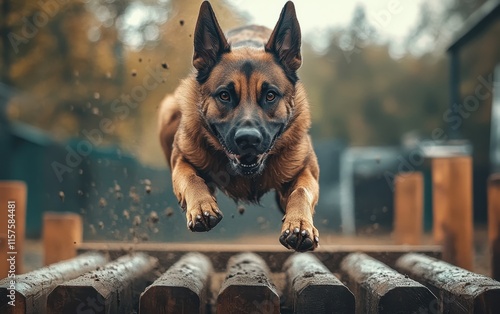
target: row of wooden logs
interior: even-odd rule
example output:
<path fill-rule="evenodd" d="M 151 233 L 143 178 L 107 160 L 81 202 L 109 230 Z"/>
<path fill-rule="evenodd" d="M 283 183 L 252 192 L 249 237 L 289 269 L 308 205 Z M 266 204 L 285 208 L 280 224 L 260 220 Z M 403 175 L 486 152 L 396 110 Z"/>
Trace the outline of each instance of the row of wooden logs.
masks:
<path fill-rule="evenodd" d="M 286 276 L 286 284 L 281 294 L 273 283 L 272 275 L 263 259 L 255 253 L 242 253 L 229 258 L 224 279 L 217 292 L 211 291 L 211 280 L 214 273 L 211 260 L 201 253 L 189 253 L 185 255 L 162 274 L 158 271 L 158 260 L 143 253 L 132 253 L 109 262 L 106 256 L 99 253 L 91 252 L 17 277 L 15 308 L 8 305 L 9 279 L 0 280 L 0 313 L 128 313 L 139 310 L 139 313 L 212 313 L 214 308 L 217 314 L 242 313 L 356 313 L 500 313 L 500 283 L 490 278 L 476 274 L 422 254 L 409 253 L 399 258 L 394 269 L 363 253 L 353 253 L 345 257 L 334 274 L 312 254 L 304 253 L 291 255 L 283 266 L 283 272 Z"/>

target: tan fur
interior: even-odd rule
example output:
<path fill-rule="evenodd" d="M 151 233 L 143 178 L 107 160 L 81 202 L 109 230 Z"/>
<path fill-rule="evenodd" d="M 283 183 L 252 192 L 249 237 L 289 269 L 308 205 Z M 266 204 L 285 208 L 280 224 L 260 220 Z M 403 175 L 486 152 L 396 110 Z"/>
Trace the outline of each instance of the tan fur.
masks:
<path fill-rule="evenodd" d="M 313 216 L 319 193 L 319 170 L 316 158 L 308 132 L 311 123 L 309 109 L 304 88 L 300 81 L 294 84 L 288 80 L 284 71 L 271 55 L 258 47 L 238 47 L 223 55 L 220 61 L 212 70 L 206 82 L 200 84 L 193 75 L 183 80 L 173 95 L 167 96 L 161 105 L 159 113 L 159 126 L 160 140 L 168 163 L 171 168 L 174 192 L 186 213 L 188 223 L 194 221 L 203 215 L 207 217 L 221 215 L 213 193 L 217 187 L 233 199 L 247 201 L 256 201 L 268 191 L 276 190 L 281 208 L 285 211 L 282 232 L 292 232 L 296 229 L 307 232 L 303 239 L 310 237 L 314 242 L 313 250 L 317 245 L 319 233 L 313 225 Z M 241 176 L 232 174 L 229 165 L 229 161 L 219 141 L 207 127 L 206 119 L 223 121 L 250 113 L 257 114 L 262 118 L 270 121 L 282 119 L 290 121 L 285 131 L 276 141 L 266 161 L 263 173 L 254 177 Z M 284 91 L 283 97 L 272 111 L 265 111 L 256 105 L 262 81 L 270 81 Z M 218 87 L 230 81 L 234 83 L 235 89 L 241 99 L 239 105 L 230 112 L 216 103 L 212 94 Z M 241 28 L 228 39 L 234 45 L 239 40 L 248 41 L 253 36 L 263 46 L 272 31 L 261 27 Z M 249 76 L 245 76 L 241 71 L 235 70 L 242 60 L 250 60 L 261 66 Z"/>

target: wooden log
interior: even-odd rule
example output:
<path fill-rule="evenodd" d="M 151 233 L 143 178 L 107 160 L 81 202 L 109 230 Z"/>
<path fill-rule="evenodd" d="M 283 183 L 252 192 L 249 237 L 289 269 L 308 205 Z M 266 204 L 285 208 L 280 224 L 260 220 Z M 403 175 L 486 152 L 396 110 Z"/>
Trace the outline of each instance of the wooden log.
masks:
<path fill-rule="evenodd" d="M 176 314 L 187 313 L 207 313 L 209 285 L 210 285 L 210 275 L 213 270 L 210 260 L 204 255 L 197 253 L 190 253 L 185 255 L 141 294 L 140 301 L 140 313 Z"/>
<path fill-rule="evenodd" d="M 394 239 L 397 244 L 420 245 L 421 241 L 423 229 L 423 203 L 424 199 L 423 188 L 423 177 L 421 172 L 410 172 L 397 175 L 394 182 L 395 186 L 394 195 Z"/>
<path fill-rule="evenodd" d="M 293 313 L 298 314 L 302 314 L 313 313 L 317 314 L 326 313 L 354 313 L 355 309 L 355 303 L 354 296 L 344 284 L 338 279 L 313 255 L 309 253 L 293 254 L 285 263 L 283 271 L 286 273 L 286 290 L 287 298 L 286 304 L 288 308 L 293 309 Z"/>
<path fill-rule="evenodd" d="M 488 234 L 491 259 L 491 263 L 492 277 L 497 280 L 500 280 L 500 174 L 492 174 L 488 181 Z"/>
<path fill-rule="evenodd" d="M 411 253 L 402 257 L 396 262 L 396 266 L 399 271 L 424 284 L 438 297 L 438 303 L 431 309 L 436 313 L 500 313 L 500 282 L 494 280 L 485 276 L 470 272 L 466 270 L 436 259 L 420 254 Z"/>
<path fill-rule="evenodd" d="M 271 282 L 268 268 L 264 261 L 258 255 L 251 253 L 244 253 L 232 257 L 228 262 L 226 278 L 222 285 L 216 302 L 217 314 L 232 314 L 234 313 L 247 314 L 253 313 L 280 314 L 280 302 L 278 293 L 273 283 Z"/>
<path fill-rule="evenodd" d="M 23 259 L 25 232 L 26 210 L 27 188 L 25 183 L 21 181 L 0 181 L 0 272 L 0 278 L 6 278 L 9 274 L 13 275 L 23 273 Z"/>
<path fill-rule="evenodd" d="M 12 283 L 10 278 L 0 279 L 0 313 L 12 314 L 29 313 L 46 313 L 46 303 L 48 294 L 60 283 L 77 277 L 87 272 L 94 270 L 107 262 L 107 257 L 99 253 L 94 252 L 90 252 L 81 255 L 73 259 L 50 265 L 22 275 L 17 275 Z M 7 303 L 14 299 L 14 306 Z M 12 297 L 8 297 L 11 293 L 16 294 Z"/>
<path fill-rule="evenodd" d="M 458 156 L 460 157 L 438 158 L 432 160 L 433 193 L 434 233 L 434 238 L 437 243 L 443 245 L 443 260 L 469 270 L 473 269 L 473 223 L 472 200 L 472 158 L 468 156 Z"/>
<path fill-rule="evenodd" d="M 353 253 L 346 257 L 341 264 L 341 270 L 347 282 L 349 287 L 356 297 L 356 313 L 428 313 L 430 307 L 437 302 L 435 296 L 426 287 L 415 281 L 399 273 L 380 262 L 362 253 Z"/>
<path fill-rule="evenodd" d="M 68 212 L 45 212 L 43 219 L 43 233 L 44 255 L 44 264 L 46 265 L 75 257 L 77 254 L 77 246 L 82 242 L 83 232 L 82 220 L 79 214 Z"/>
<path fill-rule="evenodd" d="M 54 313 L 130 313 L 138 310 L 139 295 L 138 291 L 143 291 L 148 284 L 148 280 L 151 280 L 155 269 L 158 265 L 157 259 L 141 253 L 124 256 L 108 264 L 103 268 L 88 273 L 59 285 L 49 294 L 47 304 L 47 313 Z"/>

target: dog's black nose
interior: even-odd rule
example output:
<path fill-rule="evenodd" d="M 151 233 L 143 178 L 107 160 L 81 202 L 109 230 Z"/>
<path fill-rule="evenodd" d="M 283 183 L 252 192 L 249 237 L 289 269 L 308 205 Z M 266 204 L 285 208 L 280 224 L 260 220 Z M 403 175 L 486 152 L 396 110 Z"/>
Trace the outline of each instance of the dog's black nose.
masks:
<path fill-rule="evenodd" d="M 259 130 L 255 128 L 251 127 L 245 127 L 237 130 L 235 134 L 234 140 L 237 147 L 241 150 L 251 149 L 255 149 L 263 142 L 263 137 Z"/>

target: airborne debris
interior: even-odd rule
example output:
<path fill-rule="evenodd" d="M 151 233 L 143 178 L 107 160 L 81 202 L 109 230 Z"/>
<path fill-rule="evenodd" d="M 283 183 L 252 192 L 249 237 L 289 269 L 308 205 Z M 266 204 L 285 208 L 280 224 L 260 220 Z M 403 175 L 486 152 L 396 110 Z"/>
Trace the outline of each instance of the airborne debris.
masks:
<path fill-rule="evenodd" d="M 239 215 L 243 215 L 245 211 L 245 207 L 243 205 L 239 205 L 238 208 L 238 212 L 241 214 Z"/>
<path fill-rule="evenodd" d="M 150 222 L 154 224 L 158 223 L 159 219 L 159 217 L 156 211 L 152 211 L 149 216 L 149 218 L 148 218 Z"/>
<path fill-rule="evenodd" d="M 90 224 L 89 227 L 91 234 L 94 235 L 96 234 L 96 230 L 93 224 Z"/>
<path fill-rule="evenodd" d="M 165 210 L 165 214 L 167 217 L 171 217 L 174 213 L 173 209 L 171 207 L 167 207 Z"/>
<path fill-rule="evenodd" d="M 136 189 L 133 185 L 130 189 L 129 193 L 129 197 L 131 198 L 133 203 L 135 204 L 139 204 L 140 200 L 140 196 L 137 194 Z"/>
<path fill-rule="evenodd" d="M 99 200 L 99 206 L 102 208 L 106 206 L 107 206 L 107 202 L 105 198 L 101 197 Z"/>
<path fill-rule="evenodd" d="M 133 223 L 134 226 L 138 226 L 140 225 L 142 221 L 140 216 L 139 215 L 135 215 L 137 216 L 134 216 Z"/>

